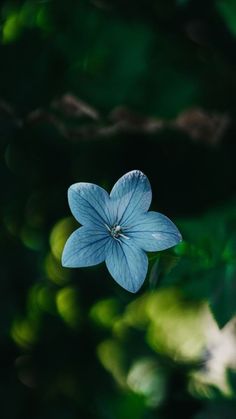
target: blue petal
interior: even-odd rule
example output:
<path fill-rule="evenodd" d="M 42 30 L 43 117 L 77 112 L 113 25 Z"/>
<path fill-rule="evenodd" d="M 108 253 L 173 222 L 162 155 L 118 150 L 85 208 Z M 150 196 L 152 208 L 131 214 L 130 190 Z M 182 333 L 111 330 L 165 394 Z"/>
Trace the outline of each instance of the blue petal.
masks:
<path fill-rule="evenodd" d="M 126 239 L 125 241 L 117 240 L 113 240 L 109 242 L 107 247 L 106 264 L 108 269 L 110 273 L 117 283 L 127 290 L 134 293 L 138 291 L 142 285 L 145 279 L 147 272 L 148 264 L 148 260 L 146 255 L 143 250 L 133 245 Z"/>
<path fill-rule="evenodd" d="M 84 267 L 96 265 L 104 261 L 105 259 L 105 248 L 109 240 L 112 240 L 105 230 L 95 230 L 86 226 L 82 226 L 71 234 L 66 243 L 63 251 L 62 258 L 62 265 L 66 267 Z"/>
<path fill-rule="evenodd" d="M 110 225 L 112 220 L 109 208 L 110 208 L 110 198 L 108 193 L 102 188 L 94 184 L 88 183 L 78 183 L 71 185 L 68 191 L 68 199 L 70 208 L 72 213 L 77 220 L 82 224 L 90 225 L 93 224 L 99 226 L 106 224 Z"/>
<path fill-rule="evenodd" d="M 140 214 L 148 210 L 150 206 L 152 198 L 152 193 L 150 184 L 148 179 L 141 171 L 135 170 L 126 174 L 117 181 L 112 190 L 110 195 L 114 210 L 116 222 L 119 224 L 126 222 L 130 220 L 138 214 Z"/>
<path fill-rule="evenodd" d="M 159 251 L 167 249 L 179 243 L 182 239 L 180 232 L 171 220 L 165 216 L 157 212 L 150 212 L 140 215 L 129 227 L 128 225 L 124 228 L 123 233 L 129 237 L 135 244 L 141 248 L 146 251 Z"/>

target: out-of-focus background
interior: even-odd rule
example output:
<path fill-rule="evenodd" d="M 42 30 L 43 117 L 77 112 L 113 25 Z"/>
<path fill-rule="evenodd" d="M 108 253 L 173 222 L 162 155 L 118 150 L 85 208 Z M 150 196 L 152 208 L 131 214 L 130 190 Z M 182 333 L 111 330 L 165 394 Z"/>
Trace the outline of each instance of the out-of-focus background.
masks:
<path fill-rule="evenodd" d="M 4 0 L 0 7 L 0 111 L 1 171 L 0 356 L 0 418 L 5 419 L 155 419 L 189 418 L 198 419 L 234 419 L 236 414 L 236 159 L 236 2 L 232 0 L 52 0 L 16 1 Z M 70 213 L 67 201 L 67 188 L 74 182 L 84 181 L 98 184 L 109 190 L 118 178 L 131 169 L 140 169 L 149 177 L 153 190 L 152 209 L 164 213 L 176 223 L 185 240 L 174 249 L 150 255 L 150 269 L 144 285 L 137 295 L 129 294 L 114 282 L 103 264 L 92 268 L 71 270 L 62 268 L 60 261 L 62 249 L 70 233 L 78 226 Z"/>

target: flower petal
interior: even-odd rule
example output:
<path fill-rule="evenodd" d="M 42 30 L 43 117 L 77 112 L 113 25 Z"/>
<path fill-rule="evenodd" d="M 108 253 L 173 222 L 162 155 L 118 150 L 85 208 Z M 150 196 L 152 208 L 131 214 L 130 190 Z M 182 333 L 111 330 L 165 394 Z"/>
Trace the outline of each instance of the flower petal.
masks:
<path fill-rule="evenodd" d="M 126 222 L 131 219 L 137 214 L 143 213 L 149 209 L 151 203 L 152 195 L 151 187 L 148 179 L 141 171 L 135 170 L 126 174 L 117 181 L 112 190 L 110 195 L 114 210 L 115 214 L 116 221 L 119 225 L 122 222 Z"/>
<path fill-rule="evenodd" d="M 136 245 L 141 247 L 144 251 L 159 251 L 167 249 L 179 243 L 182 239 L 181 235 L 179 231 L 173 222 L 167 217 L 157 212 L 150 212 L 140 215 L 132 226 L 128 226 L 124 228 L 124 234 L 128 236 Z"/>
<path fill-rule="evenodd" d="M 148 260 L 146 255 L 143 250 L 134 245 L 132 245 L 127 241 L 117 240 L 113 240 L 108 243 L 107 247 L 106 264 L 108 269 L 110 273 L 117 283 L 127 290 L 134 293 L 138 291 L 142 285 L 145 279 L 147 272 L 148 264 Z"/>
<path fill-rule="evenodd" d="M 94 184 L 88 183 L 76 183 L 69 187 L 68 194 L 68 199 L 70 208 L 73 215 L 81 224 L 89 225 L 94 224 L 98 226 L 111 223 L 110 206 L 110 198 L 108 193 L 102 188 Z"/>
<path fill-rule="evenodd" d="M 111 240 L 110 236 L 105 231 L 95 230 L 86 226 L 82 226 L 71 234 L 66 243 L 63 251 L 62 258 L 62 265 L 66 267 L 84 267 L 96 265 L 104 261 L 105 259 L 105 248 L 109 240 Z"/>

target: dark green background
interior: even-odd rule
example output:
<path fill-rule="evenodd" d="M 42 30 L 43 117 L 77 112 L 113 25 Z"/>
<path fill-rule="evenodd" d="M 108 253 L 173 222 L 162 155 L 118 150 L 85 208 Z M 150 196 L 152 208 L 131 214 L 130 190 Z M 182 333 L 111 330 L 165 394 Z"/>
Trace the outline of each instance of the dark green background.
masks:
<path fill-rule="evenodd" d="M 1 2 L 0 85 L 1 197 L 0 334 L 0 417 L 4 419 L 90 419 L 170 419 L 178 417 L 200 419 L 234 419 L 236 410 L 236 360 L 226 354 L 236 351 L 234 317 L 236 310 L 236 179 L 235 172 L 236 144 L 235 140 L 236 80 L 236 2 L 232 0 L 125 0 L 5 1 Z M 150 271 L 144 285 L 137 295 L 130 294 L 120 288 L 109 275 L 104 265 L 86 269 L 62 269 L 60 261 L 61 251 L 68 236 L 77 226 L 70 213 L 67 201 L 67 188 L 76 181 L 94 182 L 110 190 L 115 181 L 132 168 L 142 170 L 149 178 L 153 191 L 152 209 L 166 214 L 177 224 L 185 241 L 174 249 L 150 256 Z M 218 332 L 218 340 L 214 347 L 211 339 L 213 331 Z M 211 364 L 221 343 L 221 357 Z M 220 376 L 215 379 L 214 369 L 221 368 Z"/>

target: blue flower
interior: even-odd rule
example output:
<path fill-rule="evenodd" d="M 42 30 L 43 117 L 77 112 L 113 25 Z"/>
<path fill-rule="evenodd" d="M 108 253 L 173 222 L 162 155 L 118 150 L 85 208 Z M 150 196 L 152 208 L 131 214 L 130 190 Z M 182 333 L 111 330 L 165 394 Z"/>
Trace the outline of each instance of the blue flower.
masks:
<path fill-rule="evenodd" d="M 127 290 L 134 293 L 140 289 L 146 277 L 148 266 L 148 259 L 145 251 L 160 251 L 172 247 L 181 241 L 181 235 L 175 225 L 165 216 L 157 212 L 148 211 L 151 203 L 152 195 L 151 187 L 148 179 L 141 171 L 135 170 L 126 174 L 117 181 L 109 195 L 103 188 L 91 183 L 75 183 L 68 189 L 68 199 L 70 208 L 73 215 L 82 226 L 72 233 L 65 245 L 62 256 L 62 265 L 66 267 L 85 267 L 99 264 L 104 261 L 111 275 L 117 283 Z"/>

